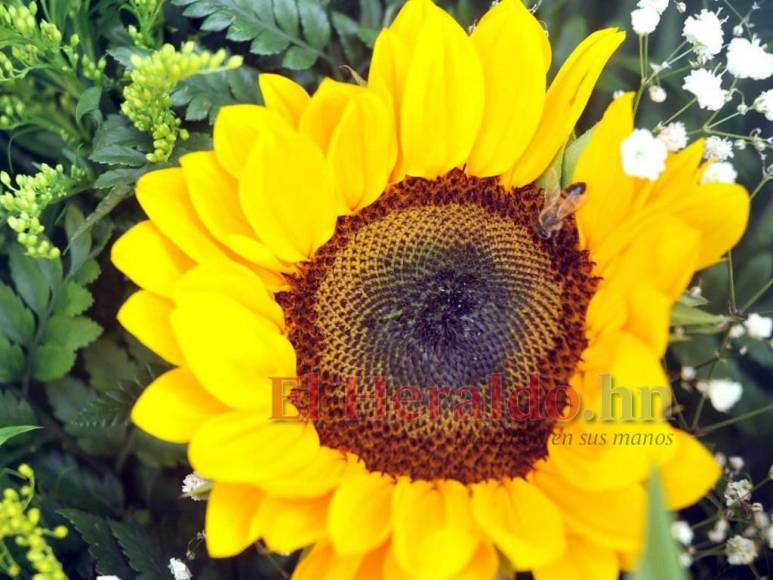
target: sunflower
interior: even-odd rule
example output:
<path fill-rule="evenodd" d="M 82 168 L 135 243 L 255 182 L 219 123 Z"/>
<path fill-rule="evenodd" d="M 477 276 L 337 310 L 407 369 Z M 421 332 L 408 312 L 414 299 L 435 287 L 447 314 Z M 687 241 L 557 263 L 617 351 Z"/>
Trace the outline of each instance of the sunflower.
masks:
<path fill-rule="evenodd" d="M 258 540 L 280 553 L 312 546 L 294 574 L 299 578 L 491 578 L 504 560 L 540 579 L 613 578 L 635 565 L 642 546 L 647 479 L 657 467 L 672 509 L 695 503 L 720 476 L 713 458 L 695 439 L 660 418 L 669 396 L 647 409 L 639 388 L 669 385 L 659 362 L 666 349 L 669 311 L 695 271 L 716 262 L 741 236 L 748 216 L 748 194 L 738 185 L 701 183 L 702 142 L 670 156 L 657 181 L 631 178 L 622 171 L 621 143 L 633 130 L 632 95 L 615 99 L 593 131 L 570 177 L 585 194 L 575 216 L 536 184 L 568 139 L 608 58 L 624 38 L 612 28 L 593 33 L 576 48 L 546 89 L 552 51 L 540 25 L 518 0 L 504 0 L 491 8 L 470 35 L 429 0 L 410 0 L 376 42 L 367 85 L 324 80 L 312 96 L 288 78 L 269 74 L 259 77 L 265 106 L 239 105 L 222 108 L 214 126 L 214 150 L 185 155 L 177 167 L 150 172 L 138 182 L 137 197 L 149 218 L 127 231 L 113 246 L 112 262 L 140 287 L 117 315 L 128 331 L 174 366 L 145 389 L 131 415 L 138 426 L 162 440 L 189 444 L 189 459 L 196 472 L 213 482 L 206 514 L 207 546 L 212 557 L 233 557 Z M 628 393 L 636 421 L 596 421 L 605 412 L 604 377 L 613 377 L 617 394 Z M 525 412 L 532 393 L 541 403 L 553 398 L 558 414 Z"/>

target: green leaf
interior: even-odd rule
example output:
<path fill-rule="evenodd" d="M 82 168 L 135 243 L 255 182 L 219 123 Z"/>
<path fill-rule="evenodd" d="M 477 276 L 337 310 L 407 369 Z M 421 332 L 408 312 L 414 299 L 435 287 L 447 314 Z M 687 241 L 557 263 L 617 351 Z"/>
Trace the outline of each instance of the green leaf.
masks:
<path fill-rule="evenodd" d="M 13 246 L 9 252 L 9 261 L 12 279 L 17 291 L 31 309 L 41 317 L 46 310 L 50 296 L 50 290 L 49 283 L 41 270 L 37 260 L 24 255 L 20 247 Z"/>
<path fill-rule="evenodd" d="M 185 7 L 183 14 L 190 18 L 205 18 L 206 27 L 226 31 L 226 37 L 230 40 L 239 42 L 250 41 L 250 52 L 261 55 L 277 55 L 289 50 L 294 54 L 283 58 L 284 66 L 297 69 L 308 68 L 315 63 L 330 40 L 331 29 L 327 14 L 321 3 L 315 0 L 173 0 L 174 4 Z"/>
<path fill-rule="evenodd" d="M 665 507 L 665 501 L 658 473 L 654 472 L 650 479 L 648 486 L 647 532 L 645 542 L 645 550 L 639 568 L 634 572 L 626 576 L 627 580 L 686 580 L 686 576 L 680 564 L 677 549 L 671 534 L 672 517 Z"/>
<path fill-rule="evenodd" d="M 94 111 L 98 110 L 102 92 L 101 87 L 95 86 L 87 89 L 82 93 L 77 103 L 75 111 L 75 117 L 77 122 L 80 122 L 84 115 Z"/>
<path fill-rule="evenodd" d="M 111 390 L 101 392 L 90 402 L 82 407 L 81 412 L 70 422 L 74 427 L 87 428 L 128 425 L 131 411 L 142 390 L 142 386 L 135 383 L 115 384 Z"/>
<path fill-rule="evenodd" d="M 124 115 L 109 115 L 95 134 L 93 142 L 93 151 L 89 159 L 103 164 L 140 166 L 146 163 L 145 154 L 152 149 L 152 141 L 149 136 L 137 130 Z"/>
<path fill-rule="evenodd" d="M 146 167 L 135 167 L 131 168 L 125 167 L 119 167 L 107 171 L 99 175 L 92 185 L 96 189 L 105 189 L 119 187 L 124 191 L 123 198 L 129 197 L 132 191 L 129 187 L 133 185 L 146 170 Z M 100 201 L 100 203 L 106 201 L 107 197 Z M 114 192 L 110 192 L 108 196 Z M 126 186 L 125 188 L 120 186 Z"/>
<path fill-rule="evenodd" d="M 44 344 L 52 344 L 65 347 L 73 351 L 84 347 L 93 342 L 101 334 L 102 330 L 101 326 L 89 318 L 81 316 L 72 317 L 59 314 L 55 314 L 49 318 L 45 325 L 43 333 L 43 340 Z"/>
<path fill-rule="evenodd" d="M 93 303 L 93 297 L 90 291 L 74 282 L 68 281 L 63 286 L 61 291 L 57 297 L 53 307 L 54 313 L 72 317 L 84 313 Z"/>
<path fill-rule="evenodd" d="M 131 382 L 144 383 L 145 376 L 140 377 L 139 367 L 129 356 L 126 349 L 122 348 L 111 336 L 103 336 L 83 351 L 83 357 L 86 370 L 89 375 L 92 386 L 99 390 L 108 391 L 114 388 L 117 383 Z"/>
<path fill-rule="evenodd" d="M 330 39 L 331 29 L 327 14 L 318 0 L 297 0 L 298 4 L 298 9 L 305 36 L 310 45 L 320 50 L 324 49 Z"/>
<path fill-rule="evenodd" d="M 84 286 L 89 285 L 97 279 L 101 271 L 97 261 L 93 258 L 85 261 L 79 270 L 73 274 L 73 281 Z"/>
<path fill-rule="evenodd" d="M 34 412 L 29 404 L 22 399 L 18 398 L 10 391 L 0 391 L 0 427 L 8 427 L 18 425 L 23 425 L 34 424 L 38 422 Z"/>
<path fill-rule="evenodd" d="M 708 303 L 708 300 L 702 296 L 693 296 L 686 293 L 681 295 L 678 299 L 678 303 L 689 307 L 702 306 Z"/>
<path fill-rule="evenodd" d="M 35 323 L 33 314 L 24 304 L 22 300 L 7 286 L 0 282 L 0 332 L 9 339 L 15 342 L 26 346 L 32 339 L 35 328 Z"/>
<path fill-rule="evenodd" d="M 127 557 L 130 565 L 140 576 L 133 576 L 139 580 L 160 580 L 168 577 L 167 559 L 162 552 L 159 543 L 144 529 L 133 521 L 128 523 L 113 521 L 110 526 L 124 553 Z"/>
<path fill-rule="evenodd" d="M 696 307 L 690 306 L 677 302 L 672 309 L 670 322 L 671 326 L 692 326 L 715 325 L 723 324 L 728 320 L 725 316 L 713 314 L 702 310 Z"/>
<path fill-rule="evenodd" d="M 282 66 L 291 70 L 305 70 L 312 66 L 316 60 L 317 56 L 311 50 L 301 47 L 292 47 L 286 52 L 282 61 Z"/>
<path fill-rule="evenodd" d="M 75 352 L 67 347 L 55 344 L 43 344 L 34 350 L 32 356 L 32 363 L 33 377 L 37 380 L 45 382 L 55 380 L 60 378 L 67 374 L 74 365 L 75 361 Z"/>
<path fill-rule="evenodd" d="M 89 553 L 94 560 L 97 573 L 103 575 L 113 575 L 122 578 L 131 578 L 134 574 L 127 564 L 122 551 L 112 532 L 109 521 L 84 511 L 73 509 L 63 509 L 57 512 L 70 521 L 83 540 L 87 544 Z"/>
<path fill-rule="evenodd" d="M 248 67 L 240 67 L 234 70 L 217 72 L 205 75 L 197 75 L 184 80 L 172 94 L 172 104 L 177 107 L 186 107 L 185 119 L 190 120 L 201 120 L 207 118 L 211 124 L 222 106 L 239 103 L 260 103 L 257 79 L 257 71 Z M 249 92 L 244 89 L 249 86 Z"/>
<path fill-rule="evenodd" d="M 0 427 L 0 447 L 4 444 L 9 440 L 17 436 L 34 430 L 40 429 L 42 428 L 38 426 L 24 425 L 25 426 L 20 426 Z"/>
<path fill-rule="evenodd" d="M 0 383 L 12 383 L 20 380 L 23 375 L 24 365 L 24 356 L 21 348 L 17 345 L 12 343 L 0 334 Z"/>

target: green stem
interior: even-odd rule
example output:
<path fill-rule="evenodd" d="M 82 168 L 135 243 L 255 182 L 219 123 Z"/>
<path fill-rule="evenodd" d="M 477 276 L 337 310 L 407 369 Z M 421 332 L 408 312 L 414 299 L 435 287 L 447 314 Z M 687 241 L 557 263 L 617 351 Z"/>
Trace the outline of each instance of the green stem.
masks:
<path fill-rule="evenodd" d="M 727 256 L 728 284 L 729 284 L 730 314 L 734 316 L 737 312 L 736 301 L 736 296 L 734 278 L 734 273 L 732 256 L 732 252 L 728 249 Z"/>
<path fill-rule="evenodd" d="M 764 407 L 751 411 L 733 418 L 718 422 L 701 429 L 697 435 L 699 436 L 704 436 L 712 432 L 728 426 L 730 426 L 758 415 L 773 411 L 773 403 Z"/>
<path fill-rule="evenodd" d="M 771 278 L 745 303 L 739 312 L 742 314 L 746 312 L 758 299 L 764 295 L 766 291 L 770 289 L 773 285 L 773 278 Z"/>

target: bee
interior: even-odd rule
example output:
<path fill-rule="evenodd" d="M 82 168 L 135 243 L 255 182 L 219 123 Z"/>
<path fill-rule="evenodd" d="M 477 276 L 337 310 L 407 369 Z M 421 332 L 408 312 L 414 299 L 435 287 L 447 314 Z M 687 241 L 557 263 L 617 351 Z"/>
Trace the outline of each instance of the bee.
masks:
<path fill-rule="evenodd" d="M 585 183 L 580 182 L 571 184 L 562 190 L 555 170 L 550 170 L 545 178 L 545 199 L 543 207 L 538 217 L 539 236 L 549 239 L 562 228 L 565 219 L 573 214 L 581 204 L 586 187 Z"/>

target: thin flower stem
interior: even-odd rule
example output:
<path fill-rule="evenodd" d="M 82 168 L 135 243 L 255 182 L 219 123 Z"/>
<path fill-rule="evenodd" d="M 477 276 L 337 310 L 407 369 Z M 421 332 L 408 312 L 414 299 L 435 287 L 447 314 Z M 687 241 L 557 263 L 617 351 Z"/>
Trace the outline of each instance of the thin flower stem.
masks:
<path fill-rule="evenodd" d="M 707 125 L 706 127 L 709 131 L 714 127 L 718 126 L 742 114 L 737 111 L 719 120 Z"/>
<path fill-rule="evenodd" d="M 730 341 L 730 328 L 726 332 L 715 357 L 711 362 L 707 376 L 707 380 L 711 379 L 717 364 L 722 357 L 726 348 Z M 707 396 L 705 392 L 701 394 L 701 398 L 696 409 L 696 411 L 691 424 L 691 429 L 694 433 L 698 428 L 699 422 L 704 408 Z"/>
<path fill-rule="evenodd" d="M 680 116 L 684 112 L 690 108 L 697 100 L 696 98 L 692 98 L 686 105 L 680 109 L 665 121 L 661 123 L 665 126 Z"/>
<path fill-rule="evenodd" d="M 697 436 L 701 437 L 719 429 L 736 424 L 752 417 L 773 411 L 773 404 L 771 404 L 766 406 L 746 413 L 730 419 L 718 422 L 701 429 Z"/>
<path fill-rule="evenodd" d="M 753 200 L 755 197 L 770 180 L 772 178 L 768 177 L 764 177 L 760 182 L 750 194 L 750 200 Z"/>
<path fill-rule="evenodd" d="M 737 311 L 736 300 L 736 295 L 734 277 L 734 273 L 732 256 L 732 252 L 728 249 L 727 256 L 728 284 L 729 284 L 729 300 L 730 302 L 729 306 L 731 315 L 735 315 Z"/>
<path fill-rule="evenodd" d="M 764 295 L 766 291 L 770 289 L 773 285 L 773 278 L 771 278 L 743 305 L 739 312 L 741 314 L 745 313 L 758 299 Z"/>

